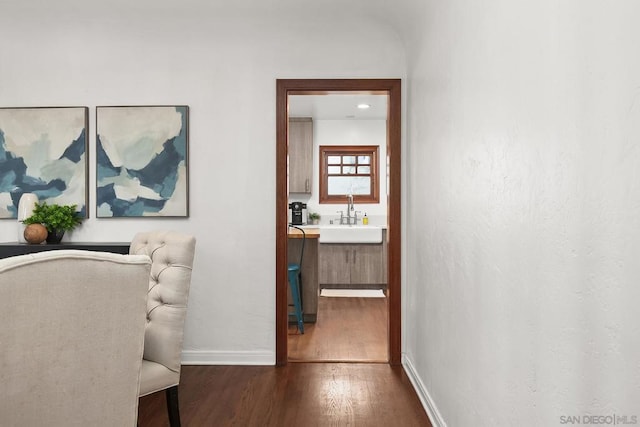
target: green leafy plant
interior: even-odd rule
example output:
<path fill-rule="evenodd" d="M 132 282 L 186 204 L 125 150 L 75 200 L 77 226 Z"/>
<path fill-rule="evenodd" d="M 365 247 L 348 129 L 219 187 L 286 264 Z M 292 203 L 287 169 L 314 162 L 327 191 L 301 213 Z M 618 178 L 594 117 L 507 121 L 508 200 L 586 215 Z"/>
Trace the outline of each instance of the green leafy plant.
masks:
<path fill-rule="evenodd" d="M 55 204 L 49 205 L 45 201 L 41 204 L 37 202 L 31 216 L 22 221 L 25 224 L 41 224 L 45 226 L 48 232 L 59 231 L 65 231 L 72 230 L 82 222 L 82 219 L 77 211 L 77 205 L 59 205 Z"/>
<path fill-rule="evenodd" d="M 311 212 L 309 213 L 308 214 L 308 219 L 311 220 L 318 220 L 322 217 L 321 216 L 319 213 Z"/>

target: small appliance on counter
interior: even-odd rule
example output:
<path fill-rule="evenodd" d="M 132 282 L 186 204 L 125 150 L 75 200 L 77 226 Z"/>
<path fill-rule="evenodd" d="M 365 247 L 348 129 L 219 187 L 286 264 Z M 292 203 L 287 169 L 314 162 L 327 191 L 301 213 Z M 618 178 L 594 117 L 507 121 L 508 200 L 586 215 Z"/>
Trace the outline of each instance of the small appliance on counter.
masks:
<path fill-rule="evenodd" d="M 289 223 L 296 225 L 305 225 L 307 221 L 307 204 L 300 202 L 291 202 L 289 205 Z"/>

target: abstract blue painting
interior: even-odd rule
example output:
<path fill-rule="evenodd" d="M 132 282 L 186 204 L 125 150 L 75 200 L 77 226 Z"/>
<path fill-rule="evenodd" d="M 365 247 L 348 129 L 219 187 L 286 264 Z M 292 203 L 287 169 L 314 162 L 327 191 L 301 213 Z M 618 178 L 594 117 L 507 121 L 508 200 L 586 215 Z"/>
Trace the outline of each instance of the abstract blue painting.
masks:
<path fill-rule="evenodd" d="M 86 159 L 87 145 L 88 113 L 87 107 L 36 107 L 32 108 L 0 108 L 0 218 L 17 218 L 17 206 L 22 193 L 36 193 L 40 202 L 64 205 L 76 204 L 82 216 L 87 217 L 87 163 Z"/>
<path fill-rule="evenodd" d="M 188 217 L 188 106 L 125 106 L 121 107 L 96 107 L 96 187 L 97 217 Z"/>

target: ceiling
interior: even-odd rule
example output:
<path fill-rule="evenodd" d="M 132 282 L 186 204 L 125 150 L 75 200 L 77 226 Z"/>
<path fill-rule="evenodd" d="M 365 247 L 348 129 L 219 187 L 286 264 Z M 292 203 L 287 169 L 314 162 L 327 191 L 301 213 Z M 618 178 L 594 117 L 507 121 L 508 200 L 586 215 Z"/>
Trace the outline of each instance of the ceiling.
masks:
<path fill-rule="evenodd" d="M 387 95 L 342 94 L 331 94 L 329 95 L 289 95 L 289 117 L 311 117 L 315 120 L 385 120 L 387 116 Z M 358 104 L 367 104 L 371 107 L 367 109 L 361 109 L 357 108 Z"/>

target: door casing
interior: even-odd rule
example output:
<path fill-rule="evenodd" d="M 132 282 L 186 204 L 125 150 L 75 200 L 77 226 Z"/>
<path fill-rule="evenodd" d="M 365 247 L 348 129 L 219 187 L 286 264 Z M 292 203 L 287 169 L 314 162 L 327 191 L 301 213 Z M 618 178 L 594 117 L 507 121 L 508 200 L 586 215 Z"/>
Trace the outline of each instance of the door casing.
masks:
<path fill-rule="evenodd" d="M 276 135 L 277 139 L 276 182 L 276 365 L 282 366 L 288 363 L 287 336 L 288 332 L 287 275 L 287 258 L 288 226 L 287 220 L 288 194 L 287 160 L 288 152 L 288 95 L 317 95 L 341 93 L 364 93 L 388 96 L 387 133 L 387 159 L 389 168 L 387 237 L 388 241 L 388 281 L 387 285 L 388 321 L 388 347 L 389 365 L 401 365 L 401 79 L 278 79 L 276 83 Z"/>

